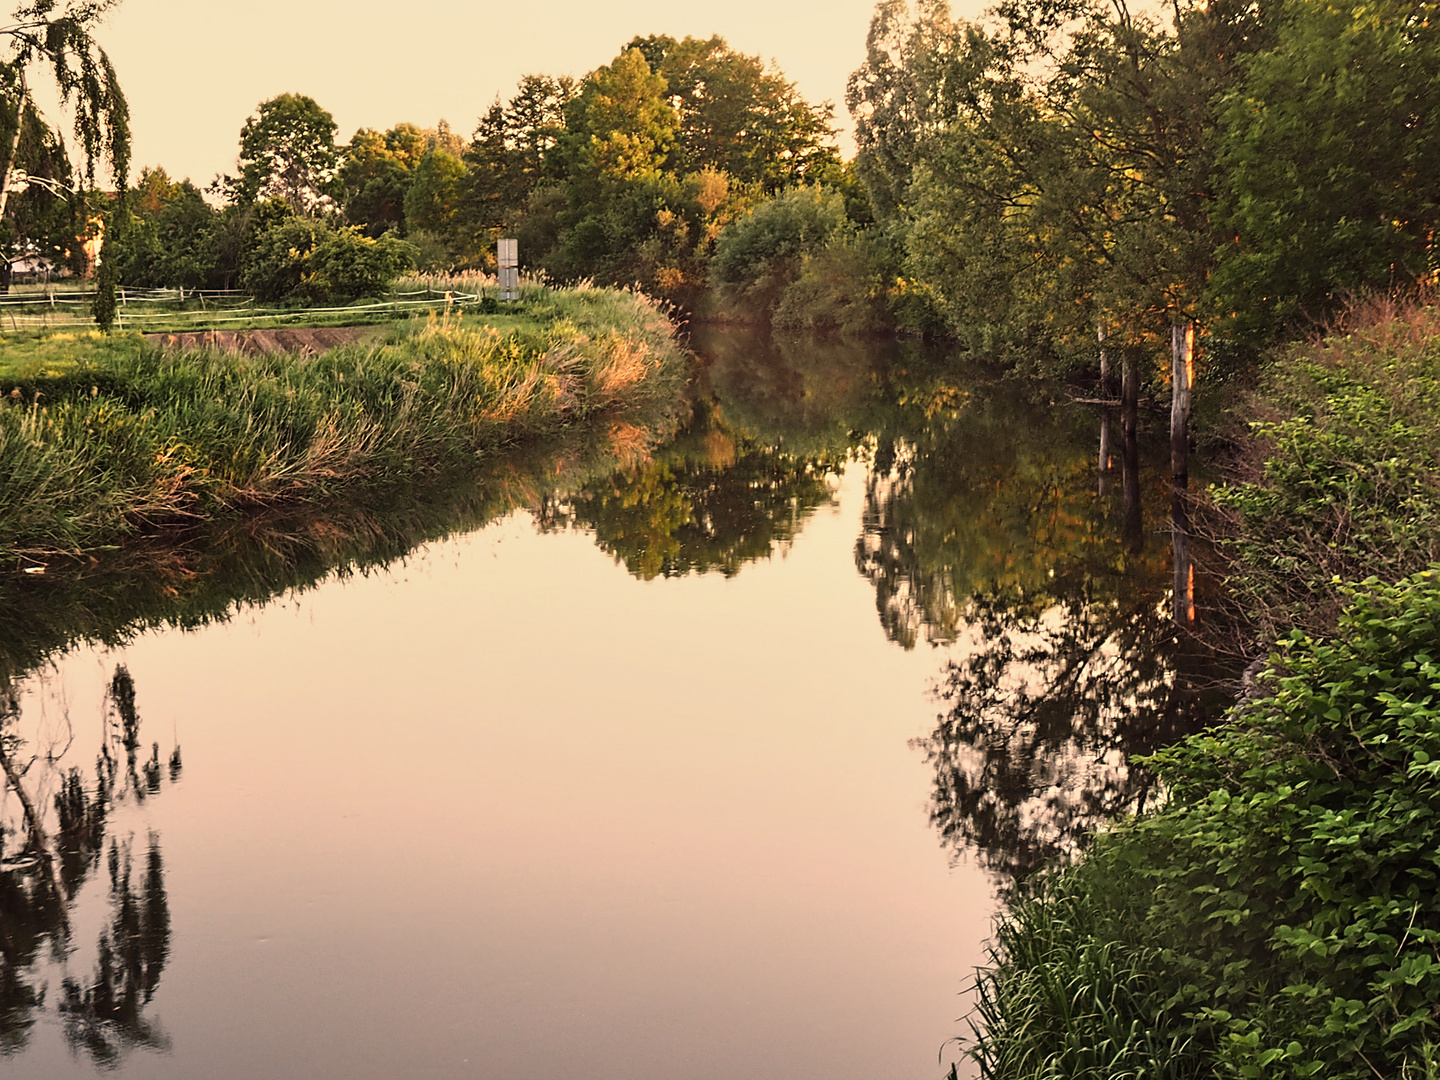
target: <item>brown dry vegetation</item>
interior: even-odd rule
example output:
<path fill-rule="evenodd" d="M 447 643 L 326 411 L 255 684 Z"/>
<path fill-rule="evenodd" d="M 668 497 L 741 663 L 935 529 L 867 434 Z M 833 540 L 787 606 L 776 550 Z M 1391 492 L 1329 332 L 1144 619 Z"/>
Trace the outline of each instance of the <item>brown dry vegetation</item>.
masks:
<path fill-rule="evenodd" d="M 1440 560 L 1440 308 L 1423 300 L 1378 299 L 1352 306 L 1328 333 L 1280 352 L 1237 413 L 1249 419 L 1248 430 L 1234 441 L 1232 482 L 1211 490 L 1208 524 L 1219 544 L 1233 605 L 1250 641 L 1247 652 L 1296 628 L 1312 634 L 1329 634 L 1347 600 L 1345 585 L 1373 576 L 1392 584 Z"/>

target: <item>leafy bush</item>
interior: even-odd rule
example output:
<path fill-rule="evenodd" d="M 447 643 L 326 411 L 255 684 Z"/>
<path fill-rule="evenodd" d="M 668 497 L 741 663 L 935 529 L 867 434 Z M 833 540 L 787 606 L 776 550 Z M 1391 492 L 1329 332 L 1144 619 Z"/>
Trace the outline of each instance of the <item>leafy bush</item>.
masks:
<path fill-rule="evenodd" d="M 753 210 L 728 225 L 719 235 L 710 269 L 711 281 L 737 294 L 767 300 L 795 275 L 802 255 L 820 250 L 848 224 L 843 196 L 811 186 L 788 190 L 756 206 Z"/>
<path fill-rule="evenodd" d="M 1265 678 L 1270 695 L 1233 709 L 1228 724 L 1186 740 L 1150 760 L 1172 792 L 1168 806 L 1102 835 L 1085 861 L 1059 874 L 1001 922 L 993 967 L 980 975 L 982 1034 L 974 1050 L 987 1077 L 1387 1077 L 1436 1075 L 1432 1047 L 1440 1031 L 1440 909 L 1434 903 L 1440 874 L 1440 566 L 1388 587 L 1371 578 L 1351 593 L 1333 642 L 1296 632 L 1286 639 Z"/>
<path fill-rule="evenodd" d="M 1396 309 L 1383 304 L 1357 314 L 1357 326 L 1323 341 L 1291 348 L 1273 361 L 1266 380 L 1245 411 L 1262 417 L 1241 442 L 1239 483 L 1212 489 L 1212 499 L 1221 512 L 1220 533 L 1230 562 L 1227 584 L 1238 607 L 1263 640 L 1272 640 L 1296 625 L 1316 634 L 1331 629 L 1345 598 L 1335 582 L 1358 580 L 1370 574 L 1393 582 L 1440 559 L 1440 312 L 1427 308 Z"/>
<path fill-rule="evenodd" d="M 289 216 L 258 233 L 247 253 L 241 283 L 263 300 L 276 301 L 292 299 L 315 302 L 339 301 L 383 294 L 400 274 L 413 267 L 413 253 L 409 245 L 388 233 L 377 240 L 365 236 L 356 228 L 335 229 L 317 220 Z"/>

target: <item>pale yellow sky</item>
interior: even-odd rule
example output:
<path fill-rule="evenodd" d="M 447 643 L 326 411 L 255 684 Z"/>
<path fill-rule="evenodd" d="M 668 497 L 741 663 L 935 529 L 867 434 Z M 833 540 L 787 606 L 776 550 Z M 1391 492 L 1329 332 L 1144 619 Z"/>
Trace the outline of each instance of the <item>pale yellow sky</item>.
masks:
<path fill-rule="evenodd" d="M 847 155 L 849 120 L 843 101 L 846 79 L 863 59 L 864 39 L 875 0 L 738 0 L 706 5 L 642 0 L 583 3 L 570 0 L 470 3 L 435 0 L 423 4 L 369 0 L 253 0 L 243 3 L 124 0 L 99 35 L 117 67 L 131 106 L 136 165 L 161 164 L 175 177 L 188 177 L 203 186 L 218 172 L 233 169 L 240 127 L 261 101 L 286 91 L 308 94 L 334 114 L 344 141 L 360 126 L 384 128 L 405 120 L 429 126 L 442 117 L 465 136 L 497 93 L 507 97 L 523 73 L 582 74 L 609 61 L 635 34 L 722 35 L 734 49 L 775 61 L 809 99 L 833 101 Z M 956 14 L 973 15 L 982 6 L 974 0 L 958 0 Z"/>

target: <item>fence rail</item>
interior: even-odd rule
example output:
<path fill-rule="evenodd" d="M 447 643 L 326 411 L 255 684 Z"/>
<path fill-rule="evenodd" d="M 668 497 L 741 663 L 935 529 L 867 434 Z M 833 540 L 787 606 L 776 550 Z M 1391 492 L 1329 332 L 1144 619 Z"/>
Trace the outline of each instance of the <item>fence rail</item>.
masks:
<path fill-rule="evenodd" d="M 116 291 L 116 326 L 140 329 L 152 323 L 192 325 L 275 320 L 291 321 L 317 316 L 346 315 L 367 316 L 386 311 L 398 313 L 420 309 L 453 309 L 476 305 L 483 299 L 483 292 L 425 288 L 393 291 L 387 298 L 370 303 L 333 307 L 286 308 L 256 306 L 254 295 L 236 290 L 129 289 Z M 0 294 L 0 329 L 40 328 L 94 323 L 89 309 L 96 295 L 95 289 L 50 290 Z M 145 310 L 149 305 L 174 304 L 174 310 Z"/>

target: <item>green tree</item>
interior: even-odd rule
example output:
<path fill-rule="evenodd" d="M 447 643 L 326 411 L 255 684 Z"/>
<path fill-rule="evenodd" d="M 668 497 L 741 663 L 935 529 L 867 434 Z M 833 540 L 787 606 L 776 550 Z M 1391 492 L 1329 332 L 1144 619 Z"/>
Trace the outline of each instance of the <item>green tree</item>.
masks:
<path fill-rule="evenodd" d="M 438 146 L 425 152 L 417 163 L 404 199 L 405 222 L 408 229 L 421 229 L 448 237 L 454 232 L 467 174 L 464 162 L 448 150 Z"/>
<path fill-rule="evenodd" d="M 246 255 L 240 283 L 265 300 L 341 301 L 382 294 L 399 274 L 414 264 L 410 246 L 389 233 L 376 240 L 366 237 L 353 227 L 336 229 L 317 219 L 283 214 L 257 231 Z"/>
<path fill-rule="evenodd" d="M 656 178 L 665 164 L 675 142 L 678 116 L 667 98 L 667 85 L 663 76 L 653 73 L 642 52 L 633 47 L 587 77 L 566 111 L 566 129 L 556 148 L 565 179 L 570 183 L 582 205 L 590 205 L 619 182 Z"/>
<path fill-rule="evenodd" d="M 1213 101 L 1240 77 L 1239 59 L 1264 43 L 1266 10 L 1231 2 L 1175 7 L 1171 21 L 1082 0 L 1007 0 L 986 27 L 951 21 L 943 3 L 925 3 L 913 20 L 902 0 L 885 0 L 873 21 L 866 63 L 851 80 L 849 100 L 857 119 L 860 169 L 880 215 L 903 224 L 909 274 L 932 291 L 952 330 L 974 346 L 1052 362 L 1093 359 L 1097 323 L 1116 346 L 1155 351 L 1173 320 L 1196 316 L 1218 246 L 1210 216 L 1216 186 Z"/>
<path fill-rule="evenodd" d="M 188 180 L 173 182 L 163 168 L 143 168 L 129 203 L 129 218 L 123 233 L 123 240 L 114 250 L 119 281 L 128 285 L 155 287 L 216 288 L 223 286 L 219 245 L 220 213 L 208 204 L 200 190 Z"/>
<path fill-rule="evenodd" d="M 272 198 L 283 199 L 297 215 L 316 216 L 334 207 L 337 192 L 338 153 L 333 139 L 337 129 L 332 115 L 307 96 L 286 93 L 260 104 L 256 114 L 247 120 L 240 134 L 239 176 L 225 178 L 222 183 L 232 201 L 241 205 Z"/>
<path fill-rule="evenodd" d="M 1370 0 L 1360 4 L 1296 3 L 1286 5 L 1275 45 L 1245 61 L 1245 80 L 1221 101 L 1219 146 L 1223 180 L 1219 187 L 1219 222 L 1228 234 L 1209 294 L 1212 310 L 1242 336 L 1264 340 L 1328 317 L 1349 294 L 1423 279 L 1438 267 L 1434 240 L 1440 209 L 1440 4 Z"/>
<path fill-rule="evenodd" d="M 345 149 L 337 177 L 342 208 L 347 221 L 374 238 L 391 228 L 405 233 L 405 199 L 417 165 L 426 151 L 425 133 L 415 124 L 401 123 L 383 133 L 367 128 L 359 129 Z"/>
<path fill-rule="evenodd" d="M 57 267 L 82 271 L 84 256 L 79 234 L 86 228 L 80 211 L 83 197 L 75 191 L 72 166 L 60 136 L 46 124 L 28 101 L 17 118 L 20 129 L 15 138 L 4 140 L 13 146 L 12 166 L 16 175 L 24 176 L 23 186 L 9 195 L 0 222 L 0 251 L 5 257 L 0 267 L 0 291 L 7 291 L 10 283 L 10 256 L 22 253 L 40 257 Z M 0 139 L 7 134 L 0 125 Z"/>
<path fill-rule="evenodd" d="M 677 114 L 676 136 L 666 168 L 677 176 L 709 170 L 725 174 L 734 182 L 772 192 L 791 186 L 830 180 L 839 175 L 840 161 L 832 140 L 833 108 L 828 104 L 810 105 L 792 83 L 776 70 L 767 70 L 761 59 L 736 52 L 719 36 L 705 39 L 653 36 L 634 39 L 627 48 L 639 49 L 652 70 L 666 81 L 666 93 Z"/>
<path fill-rule="evenodd" d="M 467 226 L 476 234 L 491 234 L 513 224 L 546 175 L 546 159 L 565 130 L 566 110 L 576 93 L 576 84 L 571 78 L 527 75 L 522 78 L 514 96 L 504 105 L 497 99 L 480 120 L 464 158 L 469 170 L 462 211 Z"/>
<path fill-rule="evenodd" d="M 795 188 L 763 202 L 728 225 L 718 238 L 710 265 L 710 280 L 724 289 L 728 299 L 745 302 L 761 310 L 769 310 L 777 302 L 780 292 L 798 275 L 802 259 L 821 250 L 847 227 L 843 196 L 814 187 Z"/>
<path fill-rule="evenodd" d="M 75 133 L 82 151 L 82 173 L 86 188 L 94 188 L 98 165 L 107 165 L 122 195 L 128 179 L 130 140 L 128 106 L 109 58 L 92 36 L 93 29 L 119 0 L 32 0 L 17 7 L 9 25 L 0 26 L 5 52 L 0 55 L 0 113 L 6 118 L 0 129 L 9 139 L 0 143 L 0 221 L 4 220 L 9 194 L 23 178 L 16 168 L 16 155 L 23 128 L 22 116 L 30 100 L 27 78 L 31 66 L 47 66 L 63 103 L 73 108 Z M 113 281 L 103 266 L 96 304 L 97 321 L 108 330 L 111 318 Z M 13 237 L 6 236 L 2 255 L 9 259 Z"/>

